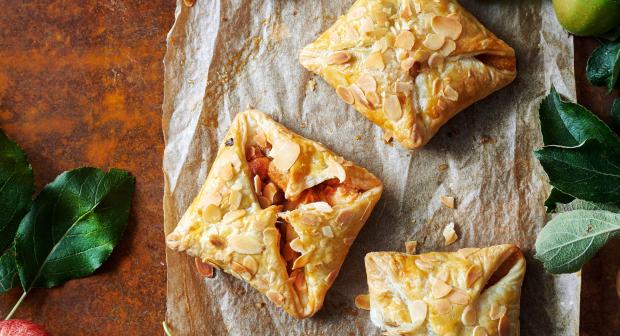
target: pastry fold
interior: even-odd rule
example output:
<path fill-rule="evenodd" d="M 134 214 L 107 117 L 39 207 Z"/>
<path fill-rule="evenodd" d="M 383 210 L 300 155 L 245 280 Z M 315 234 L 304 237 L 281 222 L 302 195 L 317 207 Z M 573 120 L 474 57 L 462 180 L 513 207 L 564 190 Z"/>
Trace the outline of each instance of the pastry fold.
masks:
<path fill-rule="evenodd" d="M 252 110 L 238 114 L 232 122 L 202 188 L 172 233 L 167 236 L 167 246 L 178 251 L 183 251 L 246 281 L 295 318 L 310 317 L 320 309 L 327 291 L 334 281 L 353 241 L 369 216 L 382 191 L 382 182 L 368 171 L 338 156 L 319 143 L 304 138 L 290 131 L 261 112 Z"/>
<path fill-rule="evenodd" d="M 387 137 L 392 137 L 406 148 L 417 148 L 426 144 L 442 125 L 463 109 L 510 83 L 516 76 L 516 60 L 514 50 L 487 29 L 454 0 L 357 0 L 352 7 L 315 41 L 304 47 L 300 54 L 300 62 L 307 69 L 321 76 L 345 102 L 352 105 L 366 117 L 383 129 Z"/>
<path fill-rule="evenodd" d="M 525 260 L 519 248 L 514 245 L 499 245 L 485 248 L 470 248 L 462 249 L 457 252 L 434 252 L 418 255 L 390 252 L 376 252 L 367 254 L 365 258 L 372 322 L 391 335 L 519 335 L 519 319 L 521 286 L 525 272 Z"/>

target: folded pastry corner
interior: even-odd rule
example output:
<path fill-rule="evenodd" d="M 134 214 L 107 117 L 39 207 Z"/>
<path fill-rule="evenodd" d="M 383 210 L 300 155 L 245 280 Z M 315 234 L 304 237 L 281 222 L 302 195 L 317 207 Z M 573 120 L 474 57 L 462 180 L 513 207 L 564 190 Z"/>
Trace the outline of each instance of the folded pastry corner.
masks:
<path fill-rule="evenodd" d="M 426 144 L 442 125 L 463 109 L 510 83 L 516 76 L 516 60 L 514 50 L 487 29 L 454 0 L 357 0 L 352 7 L 315 41 L 303 48 L 300 54 L 300 61 L 303 66 L 322 77 L 333 87 L 340 98 L 352 106 L 407 148 L 417 148 Z"/>
<path fill-rule="evenodd" d="M 311 317 L 321 308 L 325 296 L 335 279 L 351 245 L 380 197 L 383 187 L 381 181 L 365 169 L 341 158 L 320 144 L 293 133 L 261 112 L 252 110 L 240 113 L 235 117 L 219 150 L 204 185 L 172 233 L 167 236 L 167 246 L 178 251 L 183 251 L 246 281 L 295 318 Z"/>
<path fill-rule="evenodd" d="M 484 248 L 470 248 L 462 249 L 457 252 L 434 252 L 417 255 L 393 252 L 374 252 L 366 255 L 365 261 L 369 290 L 371 321 L 390 335 L 519 335 L 519 319 L 521 286 L 525 272 L 525 260 L 519 248 L 514 245 L 498 245 Z"/>

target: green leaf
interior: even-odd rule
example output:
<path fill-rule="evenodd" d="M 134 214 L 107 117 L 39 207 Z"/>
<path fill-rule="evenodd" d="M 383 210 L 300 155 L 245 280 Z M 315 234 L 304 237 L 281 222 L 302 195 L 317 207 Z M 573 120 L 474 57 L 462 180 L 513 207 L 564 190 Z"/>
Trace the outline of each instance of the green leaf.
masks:
<path fill-rule="evenodd" d="M 556 188 L 551 188 L 550 194 L 544 204 L 547 208 L 547 212 L 551 212 L 555 210 L 558 204 L 564 204 L 569 203 L 575 199 L 573 196 L 564 193 Z"/>
<path fill-rule="evenodd" d="M 613 127 L 616 131 L 620 131 L 620 96 L 614 99 L 611 110 L 611 123 Z"/>
<path fill-rule="evenodd" d="M 44 188 L 34 202 L 32 208 L 20 225 L 15 241 L 20 281 L 26 293 L 33 287 L 53 287 L 71 279 L 90 275 L 107 259 L 118 242 L 127 225 L 131 200 L 136 180 L 128 173 L 122 170 L 112 169 L 107 173 L 95 168 L 79 168 L 62 174 Z"/>
<path fill-rule="evenodd" d="M 617 205 L 609 203 L 596 203 L 577 199 L 567 204 L 562 204 L 558 205 L 558 212 L 567 212 L 575 210 L 602 210 L 611 212 L 616 213 L 620 213 L 620 207 Z"/>
<path fill-rule="evenodd" d="M 534 152 L 549 177 L 551 185 L 565 193 L 577 198 L 593 202 L 614 203 L 620 201 L 620 155 L 617 149 L 605 148 L 598 140 L 590 139 L 579 146 L 575 147 L 547 146 Z"/>
<path fill-rule="evenodd" d="M 587 62 L 586 73 L 588 79 L 594 86 L 607 86 L 609 93 L 615 87 L 620 73 L 620 42 L 608 42 L 594 50 Z"/>
<path fill-rule="evenodd" d="M 0 293 L 3 293 L 15 287 L 19 284 L 19 279 L 17 271 L 17 267 L 15 257 L 15 251 L 13 247 L 10 247 L 4 254 L 0 256 Z"/>
<path fill-rule="evenodd" d="M 4 133 L 0 129 L 0 256 L 11 245 L 20 222 L 30 207 L 34 190 L 33 172 L 31 167 L 27 160 L 25 155 L 17 144 L 8 139 Z"/>
<path fill-rule="evenodd" d="M 620 236 L 620 215 L 612 212 L 601 210 L 575 210 L 557 215 L 542 229 L 537 238 L 536 245 L 536 258 L 543 262 L 547 271 L 555 274 L 576 272 L 605 245 L 609 239 Z"/>
<path fill-rule="evenodd" d="M 607 146 L 616 147 L 620 146 L 620 138 L 602 121 L 595 115 L 582 106 L 568 101 L 564 101 L 552 86 L 550 93 L 542 102 L 539 109 L 540 126 L 544 144 L 570 147 L 577 146 L 581 144 L 588 139 L 596 139 L 603 144 Z"/>

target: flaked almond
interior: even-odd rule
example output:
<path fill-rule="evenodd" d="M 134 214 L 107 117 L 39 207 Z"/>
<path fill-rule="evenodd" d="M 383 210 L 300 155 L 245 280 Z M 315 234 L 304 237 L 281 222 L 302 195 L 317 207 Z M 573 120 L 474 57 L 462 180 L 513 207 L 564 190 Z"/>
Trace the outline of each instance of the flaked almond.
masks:
<path fill-rule="evenodd" d="M 506 306 L 495 302 L 494 301 L 491 305 L 489 312 L 489 318 L 492 320 L 497 320 L 504 316 L 506 314 L 507 310 Z"/>
<path fill-rule="evenodd" d="M 346 103 L 350 105 L 351 105 L 355 102 L 354 97 L 351 91 L 348 87 L 344 86 L 338 86 L 336 90 L 337 95 Z"/>
<path fill-rule="evenodd" d="M 448 100 L 453 101 L 457 101 L 459 97 L 459 95 L 457 91 L 453 89 L 450 85 L 446 85 L 444 88 L 443 92 L 443 96 L 447 98 Z"/>
<path fill-rule="evenodd" d="M 472 336 L 488 336 L 488 333 L 484 327 L 480 326 L 476 326 L 473 331 L 472 334 Z"/>
<path fill-rule="evenodd" d="M 441 203 L 446 207 L 453 209 L 455 208 L 455 201 L 454 197 L 448 196 L 441 196 L 440 199 Z"/>
<path fill-rule="evenodd" d="M 393 135 L 390 131 L 386 131 L 383 136 L 383 140 L 385 144 L 387 144 L 391 143 L 393 139 Z"/>
<path fill-rule="evenodd" d="M 350 8 L 352 9 L 348 12 L 348 16 L 352 19 L 358 19 L 362 17 L 366 12 L 366 8 L 362 6 L 356 6 L 358 7 Z"/>
<path fill-rule="evenodd" d="M 444 63 L 444 58 L 441 54 L 434 52 L 436 53 L 431 54 L 428 60 L 428 63 L 430 67 L 436 68 L 442 66 Z"/>
<path fill-rule="evenodd" d="M 269 154 L 273 159 L 271 163 L 281 172 L 285 172 L 289 170 L 297 160 L 300 154 L 300 148 L 299 144 L 293 141 L 289 140 L 282 139 L 274 144 L 273 143 L 273 147 Z"/>
<path fill-rule="evenodd" d="M 428 309 L 426 302 L 422 300 L 414 300 L 411 304 L 410 308 L 411 314 L 411 322 L 414 326 L 418 326 L 426 320 Z"/>
<path fill-rule="evenodd" d="M 302 243 L 300 239 L 298 238 L 293 238 L 295 239 L 291 240 L 289 244 L 292 250 L 299 253 L 304 253 L 305 251 Z"/>
<path fill-rule="evenodd" d="M 363 74 L 358 78 L 356 82 L 359 87 L 364 91 L 367 92 L 371 92 L 376 91 L 377 88 L 376 81 L 372 75 L 366 73 L 364 74 Z"/>
<path fill-rule="evenodd" d="M 438 50 L 442 48 L 445 42 L 445 37 L 441 35 L 430 33 L 432 34 L 428 34 L 423 42 L 423 45 L 427 48 L 434 51 Z"/>
<path fill-rule="evenodd" d="M 221 204 L 222 198 L 220 193 L 216 191 L 207 194 L 203 197 L 203 201 L 202 203 L 205 207 L 211 204 L 214 205 L 218 206 Z"/>
<path fill-rule="evenodd" d="M 394 91 L 397 93 L 402 93 L 406 95 L 407 97 L 413 90 L 413 84 L 409 82 L 396 82 L 394 85 Z"/>
<path fill-rule="evenodd" d="M 433 297 L 438 298 L 442 298 L 446 296 L 451 292 L 453 288 L 449 285 L 443 281 L 436 279 L 433 284 L 431 288 L 431 290 Z"/>
<path fill-rule="evenodd" d="M 223 223 L 229 223 L 241 218 L 246 215 L 246 211 L 242 209 L 238 210 L 235 210 L 227 212 L 223 217 L 222 220 Z"/>
<path fill-rule="evenodd" d="M 406 241 L 405 244 L 405 250 L 407 254 L 415 254 L 416 252 L 417 245 L 417 241 L 413 240 L 414 241 Z"/>
<path fill-rule="evenodd" d="M 466 258 L 471 255 L 479 251 L 481 249 L 479 248 L 462 248 L 456 251 L 458 252 L 455 252 L 463 258 Z"/>
<path fill-rule="evenodd" d="M 404 3 L 402 8 L 400 12 L 400 16 L 405 20 L 409 20 L 412 17 L 413 13 L 409 1 L 408 1 Z"/>
<path fill-rule="evenodd" d="M 370 310 L 370 302 L 369 295 L 367 294 L 360 294 L 355 297 L 355 306 L 360 309 L 366 310 Z"/>
<path fill-rule="evenodd" d="M 262 191 L 262 195 L 267 199 L 269 204 L 275 204 L 278 199 L 277 195 L 279 191 L 277 187 L 273 182 L 269 182 L 263 187 Z"/>
<path fill-rule="evenodd" d="M 343 64 L 349 61 L 352 57 L 351 53 L 347 51 L 339 51 L 332 53 L 327 59 L 327 63 L 330 64 Z"/>
<path fill-rule="evenodd" d="M 233 261 L 232 263 L 231 261 L 231 270 L 238 275 L 247 280 L 251 279 L 253 275 L 251 275 L 247 268 L 242 265 L 238 263 Z"/>
<path fill-rule="evenodd" d="M 243 266 L 247 269 L 251 276 L 254 276 L 258 270 L 258 262 L 253 257 L 249 256 L 245 256 L 242 262 Z"/>
<path fill-rule="evenodd" d="M 251 255 L 254 254 L 260 254 L 263 248 L 262 244 L 254 238 L 249 236 L 243 235 L 233 235 L 229 237 L 228 243 L 230 248 L 234 251 L 238 253 Z"/>
<path fill-rule="evenodd" d="M 215 273 L 214 272 L 214 268 L 211 264 L 203 262 L 202 262 L 200 258 L 196 257 L 195 258 L 195 265 L 198 272 L 201 276 L 208 278 L 213 278 Z"/>
<path fill-rule="evenodd" d="M 450 54 L 456 50 L 456 43 L 452 40 L 448 39 L 444 44 L 444 45 L 439 51 L 439 53 L 443 55 L 444 57 L 448 57 Z"/>
<path fill-rule="evenodd" d="M 344 183 L 346 179 L 346 172 L 343 166 L 338 162 L 334 160 L 330 159 L 328 159 L 326 171 L 325 173 L 329 176 L 333 176 L 333 177 L 338 179 L 340 183 Z M 327 211 L 331 213 L 331 210 Z"/>
<path fill-rule="evenodd" d="M 235 171 L 241 170 L 240 169 L 241 165 L 241 161 L 238 155 L 235 150 L 230 147 L 226 147 L 227 149 L 221 155 L 220 159 L 223 165 L 229 164 L 233 164 L 232 165 Z"/>
<path fill-rule="evenodd" d="M 434 305 L 435 310 L 438 315 L 444 315 L 450 313 L 452 309 L 452 306 L 449 300 L 445 299 L 439 299 L 434 301 Z"/>
<path fill-rule="evenodd" d="M 433 30 L 439 35 L 447 37 L 453 40 L 457 40 L 462 32 L 462 26 L 460 22 L 454 18 L 450 18 L 436 15 L 431 20 L 431 26 Z"/>
<path fill-rule="evenodd" d="M 398 97 L 394 95 L 388 95 L 385 99 L 383 108 L 384 112 L 389 119 L 394 121 L 398 121 L 402 116 L 402 109 Z"/>
<path fill-rule="evenodd" d="M 423 259 L 416 259 L 414 262 L 419 269 L 426 272 L 430 272 L 432 271 L 434 267 L 432 264 L 422 260 Z"/>
<path fill-rule="evenodd" d="M 215 222 L 219 221 L 222 217 L 221 211 L 219 207 L 215 205 L 211 204 L 209 204 L 203 211 L 203 218 L 208 222 Z"/>
<path fill-rule="evenodd" d="M 304 254 L 303 254 L 296 259 L 294 260 L 293 264 L 292 269 L 296 269 L 304 267 L 309 261 L 311 256 L 311 251 Z"/>
<path fill-rule="evenodd" d="M 359 30 L 362 35 L 364 35 L 374 30 L 374 23 L 368 18 L 361 18 L 360 21 L 360 25 Z"/>
<path fill-rule="evenodd" d="M 275 291 L 269 290 L 266 294 L 269 300 L 279 306 L 280 306 L 284 304 L 284 296 L 281 294 Z"/>
<path fill-rule="evenodd" d="M 430 54 L 428 51 L 420 49 L 421 50 L 418 50 L 414 53 L 411 56 L 415 62 L 417 62 L 421 63 L 425 62 L 429 59 L 430 55 Z"/>
<path fill-rule="evenodd" d="M 217 235 L 210 235 L 209 237 L 209 241 L 211 245 L 218 249 L 224 249 L 226 246 L 226 241 L 219 236 Z"/>
<path fill-rule="evenodd" d="M 397 35 L 394 46 L 398 48 L 401 48 L 407 50 L 411 50 L 413 47 L 415 43 L 415 37 L 413 33 L 409 31 L 405 30 L 403 30 Z"/>
<path fill-rule="evenodd" d="M 455 224 L 452 222 L 445 227 L 442 233 L 444 237 L 445 241 L 445 245 L 447 246 L 455 242 L 458 238 L 458 237 L 454 229 Z"/>
<path fill-rule="evenodd" d="M 467 326 L 472 326 L 476 324 L 477 320 L 477 314 L 476 309 L 472 306 L 470 305 L 465 307 L 462 313 L 461 318 L 462 323 Z"/>
<path fill-rule="evenodd" d="M 354 101 L 359 103 L 360 104 L 365 106 L 369 106 L 369 104 L 366 98 L 364 93 L 357 85 L 353 84 L 349 86 L 349 88 L 354 98 Z"/>
<path fill-rule="evenodd" d="M 422 7 L 421 5 L 418 1 L 414 1 L 414 6 L 416 13 L 421 13 L 422 11 Z"/>
<path fill-rule="evenodd" d="M 235 210 L 238 209 L 241 203 L 242 199 L 242 193 L 238 191 L 234 190 L 232 190 L 229 196 L 229 205 L 231 210 Z"/>
<path fill-rule="evenodd" d="M 262 194 L 263 184 L 261 179 L 260 176 L 256 175 L 255 174 L 253 181 L 254 189 L 257 196 L 261 196 Z"/>
<path fill-rule="evenodd" d="M 273 204 L 267 197 L 263 196 L 259 196 L 258 199 L 258 201 L 260 205 L 263 209 L 268 207 L 272 205 Z"/>
<path fill-rule="evenodd" d="M 448 297 L 451 303 L 459 305 L 465 305 L 469 304 L 470 300 L 470 298 L 466 291 L 456 288 L 452 291 Z"/>
<path fill-rule="evenodd" d="M 408 57 L 401 61 L 400 66 L 403 71 L 408 72 L 413 66 L 415 62 L 413 58 L 412 57 Z"/>
<path fill-rule="evenodd" d="M 253 137 L 253 141 L 262 149 L 265 149 L 267 146 L 267 141 L 265 136 L 264 133 L 258 133 Z"/>
<path fill-rule="evenodd" d="M 332 228 L 329 226 L 324 226 L 321 228 L 323 236 L 330 238 L 333 238 L 334 236 Z"/>
<path fill-rule="evenodd" d="M 389 22 L 389 20 L 387 14 L 383 12 L 378 12 L 374 14 L 374 18 L 377 24 L 380 25 L 384 25 Z"/>
<path fill-rule="evenodd" d="M 377 108 L 380 104 L 380 100 L 379 96 L 376 92 L 372 91 L 370 92 L 366 92 L 366 95 L 365 95 L 368 101 L 373 107 Z"/>
<path fill-rule="evenodd" d="M 468 268 L 468 269 L 466 273 L 466 288 L 470 288 L 474 285 L 477 280 L 481 278 L 482 274 L 482 271 L 479 265 L 473 265 Z"/>
<path fill-rule="evenodd" d="M 509 319 L 508 315 L 504 315 L 499 319 L 498 326 L 498 335 L 501 336 L 509 336 L 510 334 L 510 328 Z"/>
<path fill-rule="evenodd" d="M 440 280 L 444 282 L 448 282 L 449 276 L 449 271 L 446 269 L 442 269 L 437 273 L 435 277 Z"/>
<path fill-rule="evenodd" d="M 227 181 L 231 180 L 234 176 L 234 170 L 232 164 L 229 163 L 225 163 L 221 168 L 219 172 L 219 175 L 223 180 Z"/>
<path fill-rule="evenodd" d="M 385 67 L 382 54 L 380 52 L 376 51 L 376 52 L 371 53 L 367 58 L 365 62 L 365 66 L 367 69 L 378 70 L 383 70 Z"/>
<path fill-rule="evenodd" d="M 294 283 L 294 285 L 298 292 L 299 291 L 304 291 L 307 289 L 305 275 L 303 271 L 304 270 L 298 270 L 298 272 L 296 272 Z"/>
<path fill-rule="evenodd" d="M 432 91 L 433 95 L 437 95 L 440 93 L 441 89 L 442 82 L 440 78 L 436 78 L 432 83 Z"/>

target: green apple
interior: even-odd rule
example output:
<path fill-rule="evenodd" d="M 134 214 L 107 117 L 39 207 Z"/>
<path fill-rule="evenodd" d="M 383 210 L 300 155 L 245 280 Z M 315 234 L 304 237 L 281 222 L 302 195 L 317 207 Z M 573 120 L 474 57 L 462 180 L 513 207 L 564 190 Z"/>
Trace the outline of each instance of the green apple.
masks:
<path fill-rule="evenodd" d="M 553 0 L 553 4 L 558 20 L 565 29 L 575 35 L 582 36 L 594 36 L 602 34 L 610 30 L 620 24 L 620 0 Z"/>

